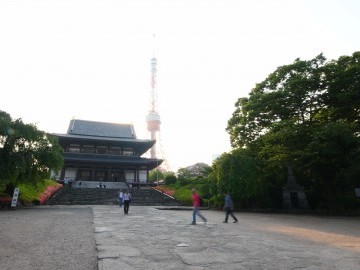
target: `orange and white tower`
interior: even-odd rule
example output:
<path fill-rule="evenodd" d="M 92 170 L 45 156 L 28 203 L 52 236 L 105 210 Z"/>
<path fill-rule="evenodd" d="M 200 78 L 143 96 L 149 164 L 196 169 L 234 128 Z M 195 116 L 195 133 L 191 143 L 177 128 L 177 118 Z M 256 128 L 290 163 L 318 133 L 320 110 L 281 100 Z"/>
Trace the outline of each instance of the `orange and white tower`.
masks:
<path fill-rule="evenodd" d="M 149 131 L 151 140 L 156 140 L 156 142 L 150 150 L 150 158 L 155 159 L 162 159 L 163 161 L 159 169 L 166 171 L 170 171 L 170 167 L 165 157 L 162 145 L 160 129 L 161 120 L 160 122 L 160 116 L 158 112 L 158 104 L 156 86 L 157 64 L 157 60 L 154 56 L 151 60 L 151 85 L 150 100 L 150 104 L 149 111 L 146 117 L 147 126 L 147 130 Z"/>
<path fill-rule="evenodd" d="M 158 114 L 157 103 L 156 83 L 157 63 L 157 59 L 152 57 L 151 62 L 151 83 L 150 102 L 150 106 L 148 114 L 146 117 L 147 126 L 147 130 L 150 132 L 150 136 L 151 140 L 157 140 L 158 138 L 157 133 L 161 132 L 160 131 L 160 126 L 161 122 L 160 119 L 160 115 Z M 159 158 L 159 157 L 156 150 L 157 148 L 155 143 L 154 145 L 150 150 L 150 157 L 153 158 Z"/>

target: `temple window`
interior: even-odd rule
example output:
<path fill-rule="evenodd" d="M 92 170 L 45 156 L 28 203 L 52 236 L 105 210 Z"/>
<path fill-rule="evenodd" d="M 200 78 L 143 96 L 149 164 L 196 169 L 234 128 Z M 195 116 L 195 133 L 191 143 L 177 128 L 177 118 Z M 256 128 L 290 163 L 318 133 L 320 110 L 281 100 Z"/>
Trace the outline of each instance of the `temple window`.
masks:
<path fill-rule="evenodd" d="M 99 154 L 107 154 L 107 147 L 105 146 L 97 146 L 96 149 L 96 153 Z"/>
<path fill-rule="evenodd" d="M 80 153 L 80 145 L 76 144 L 71 144 L 68 149 L 68 152 L 75 153 Z"/>
<path fill-rule="evenodd" d="M 89 170 L 80 170 L 79 173 L 79 180 L 91 180 L 91 171 Z"/>
<path fill-rule="evenodd" d="M 124 148 L 123 153 L 123 155 L 128 156 L 133 156 L 134 154 L 134 152 L 132 148 Z"/>
<path fill-rule="evenodd" d="M 99 171 L 95 171 L 95 179 L 101 181 L 107 180 L 106 179 L 106 172 L 101 170 L 97 170 Z"/>
<path fill-rule="evenodd" d="M 82 153 L 94 153 L 95 149 L 93 145 L 84 145 L 82 148 Z"/>
<path fill-rule="evenodd" d="M 121 147 L 110 147 L 109 152 L 110 155 L 121 155 Z"/>

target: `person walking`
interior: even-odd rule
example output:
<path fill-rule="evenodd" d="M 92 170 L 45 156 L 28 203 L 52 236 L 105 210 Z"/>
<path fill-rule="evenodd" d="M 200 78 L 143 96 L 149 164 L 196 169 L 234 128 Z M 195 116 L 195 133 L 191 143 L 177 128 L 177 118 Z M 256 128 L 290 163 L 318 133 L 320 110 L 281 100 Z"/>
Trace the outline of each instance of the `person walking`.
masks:
<path fill-rule="evenodd" d="M 131 195 L 127 189 L 123 195 L 124 209 L 124 214 L 128 214 L 130 202 L 131 202 Z"/>
<path fill-rule="evenodd" d="M 196 225 L 196 216 L 199 216 L 204 222 L 206 225 L 207 219 L 199 212 L 200 202 L 200 197 L 198 193 L 197 193 L 195 189 L 192 189 L 192 195 L 193 213 L 193 219 L 191 225 Z"/>
<path fill-rule="evenodd" d="M 229 193 L 227 192 L 224 193 L 225 197 L 224 209 L 226 213 L 225 217 L 225 221 L 224 219 L 223 223 L 228 223 L 228 218 L 230 214 L 233 219 L 234 219 L 234 223 L 237 223 L 238 221 L 238 220 L 233 213 L 233 202 L 231 197 Z"/>
<path fill-rule="evenodd" d="M 122 207 L 123 201 L 123 191 L 120 189 L 118 196 L 118 199 L 119 207 Z"/>

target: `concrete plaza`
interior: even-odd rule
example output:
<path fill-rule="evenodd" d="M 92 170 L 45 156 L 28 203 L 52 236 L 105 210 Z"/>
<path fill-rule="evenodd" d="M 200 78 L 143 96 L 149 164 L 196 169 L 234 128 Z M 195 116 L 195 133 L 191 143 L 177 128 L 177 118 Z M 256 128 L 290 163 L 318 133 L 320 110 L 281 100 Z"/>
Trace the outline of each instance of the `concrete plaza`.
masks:
<path fill-rule="evenodd" d="M 324 217 L 304 215 L 264 214 L 248 213 L 235 213 L 240 222 L 232 223 L 231 217 L 228 224 L 223 224 L 224 212 L 208 210 L 202 212 L 208 220 L 207 225 L 200 222 L 196 225 L 190 225 L 192 212 L 187 210 L 160 210 L 156 207 L 144 206 L 130 206 L 129 215 L 124 215 L 123 210 L 117 206 L 48 206 L 10 211 L 0 211 L 0 223 L 1 227 L 0 238 L 0 269 L 18 269 L 28 263 L 27 269 L 98 269 L 102 270 L 129 269 L 247 269 L 251 270 L 307 269 L 322 269 L 357 270 L 360 265 L 360 217 Z"/>
<path fill-rule="evenodd" d="M 161 210 L 151 207 L 131 207 L 129 215 L 123 215 L 121 209 L 104 206 L 94 206 L 95 239 L 97 244 L 100 270 L 121 269 L 232 269 L 330 269 L 359 269 L 360 263 L 360 218 L 320 217 L 292 215 L 236 213 L 239 223 L 234 224 L 230 218 L 229 223 L 223 224 L 224 213 L 217 211 L 202 211 L 208 220 L 207 224 L 189 225 L 191 221 L 191 211 L 175 211 Z"/>

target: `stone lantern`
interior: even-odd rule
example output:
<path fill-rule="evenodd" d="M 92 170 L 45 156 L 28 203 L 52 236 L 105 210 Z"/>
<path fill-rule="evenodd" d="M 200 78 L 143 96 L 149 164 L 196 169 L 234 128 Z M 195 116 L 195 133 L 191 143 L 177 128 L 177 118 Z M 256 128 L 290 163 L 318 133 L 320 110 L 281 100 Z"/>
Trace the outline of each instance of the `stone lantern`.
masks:
<path fill-rule="evenodd" d="M 308 210 L 309 208 L 305 193 L 304 192 L 304 188 L 302 187 L 297 183 L 293 173 L 292 167 L 288 167 L 288 171 L 287 182 L 285 186 L 283 188 L 283 209 L 290 210 Z"/>

